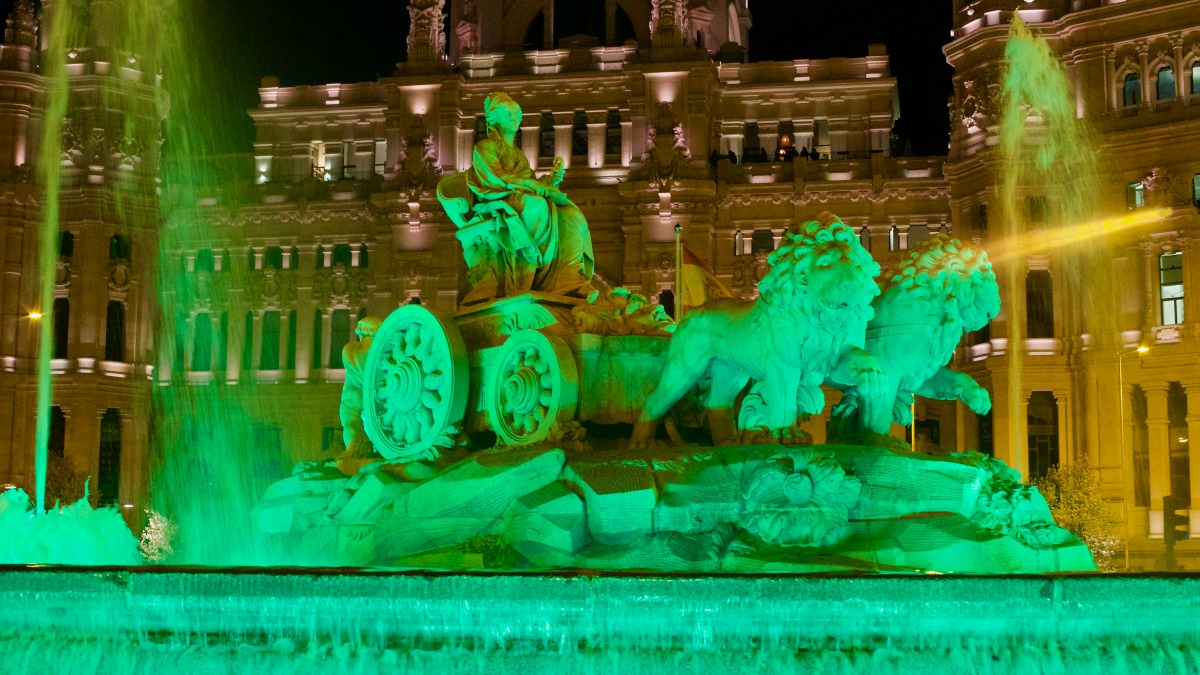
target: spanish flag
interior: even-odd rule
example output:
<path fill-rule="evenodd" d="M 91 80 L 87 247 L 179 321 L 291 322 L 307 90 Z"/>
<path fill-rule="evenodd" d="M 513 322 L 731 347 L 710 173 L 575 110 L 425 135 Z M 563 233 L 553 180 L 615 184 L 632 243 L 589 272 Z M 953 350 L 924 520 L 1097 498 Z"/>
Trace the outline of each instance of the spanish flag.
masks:
<path fill-rule="evenodd" d="M 733 295 L 725 288 L 710 269 L 692 252 L 686 246 L 682 246 L 682 261 L 680 279 L 680 288 L 678 296 L 681 314 L 686 312 L 712 299 L 719 298 L 729 298 Z"/>

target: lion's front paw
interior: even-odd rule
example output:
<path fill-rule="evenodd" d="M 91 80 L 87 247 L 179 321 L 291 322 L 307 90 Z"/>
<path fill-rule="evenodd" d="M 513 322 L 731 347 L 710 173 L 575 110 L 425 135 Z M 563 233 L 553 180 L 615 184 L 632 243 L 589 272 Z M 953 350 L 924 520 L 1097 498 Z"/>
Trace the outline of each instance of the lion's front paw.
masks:
<path fill-rule="evenodd" d="M 771 430 L 772 435 L 780 444 L 787 445 L 811 445 L 812 441 L 812 436 L 798 426 L 798 425 L 794 424 L 788 427 Z"/>
<path fill-rule="evenodd" d="M 975 413 L 981 415 L 987 414 L 991 409 L 992 405 L 988 391 L 972 381 L 969 386 L 965 387 L 960 396 L 960 400 Z"/>
<path fill-rule="evenodd" d="M 851 367 L 851 373 L 854 379 L 854 385 L 859 393 L 865 397 L 874 396 L 881 392 L 885 384 L 885 375 L 876 358 L 862 351 L 855 357 Z"/>

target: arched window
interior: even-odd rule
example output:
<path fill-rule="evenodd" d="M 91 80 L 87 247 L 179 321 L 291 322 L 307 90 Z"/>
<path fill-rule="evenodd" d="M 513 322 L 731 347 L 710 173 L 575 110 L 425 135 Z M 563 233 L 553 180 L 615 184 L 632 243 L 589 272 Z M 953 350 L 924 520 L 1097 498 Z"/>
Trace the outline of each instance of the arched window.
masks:
<path fill-rule="evenodd" d="M 212 369 L 212 326 L 211 315 L 206 312 L 196 313 L 193 322 L 193 350 L 191 368 L 191 372 L 206 372 Z"/>
<path fill-rule="evenodd" d="M 349 340 L 351 332 L 350 326 L 351 322 L 350 311 L 346 309 L 338 309 L 333 311 L 331 330 L 331 339 L 329 359 L 329 369 L 343 369 L 342 350 Z"/>
<path fill-rule="evenodd" d="M 49 436 L 47 449 L 50 456 L 60 458 L 65 457 L 65 436 L 66 418 L 63 409 L 59 406 L 52 406 L 50 412 Z"/>
<path fill-rule="evenodd" d="M 60 232 L 59 237 L 59 256 L 69 258 L 73 256 L 74 240 L 74 235 L 70 232 Z"/>
<path fill-rule="evenodd" d="M 351 248 L 347 243 L 334 246 L 332 254 L 332 263 L 335 267 L 340 264 L 348 268 L 351 267 L 353 257 Z"/>
<path fill-rule="evenodd" d="M 603 39 L 605 35 L 605 2 L 582 2 L 578 0 L 555 0 L 553 8 L 554 23 L 553 27 L 555 40 L 560 44 L 563 39 L 578 35 L 594 37 Z"/>
<path fill-rule="evenodd" d="M 531 22 L 526 32 L 523 42 L 523 48 L 527 50 L 540 50 L 544 48 L 545 20 L 544 12 L 539 12 Z"/>
<path fill-rule="evenodd" d="M 870 230 L 868 226 L 863 226 L 859 233 L 860 242 L 864 249 L 869 252 L 871 249 L 871 243 Z"/>
<path fill-rule="evenodd" d="M 1173 100 L 1175 97 L 1175 90 L 1176 86 L 1174 73 L 1172 67 L 1161 67 L 1157 73 L 1157 79 L 1156 100 L 1160 101 Z"/>
<path fill-rule="evenodd" d="M 114 235 L 110 240 L 110 247 L 109 254 L 110 260 L 130 260 L 130 248 L 128 240 L 123 235 Z"/>
<path fill-rule="evenodd" d="M 53 305 L 53 322 L 54 344 L 53 359 L 68 359 L 70 327 L 70 304 L 68 298 L 55 298 Z"/>
<path fill-rule="evenodd" d="M 621 114 L 619 109 L 610 109 L 607 114 L 606 127 L 605 154 L 610 155 L 619 155 L 621 151 L 622 138 L 621 123 Z"/>
<path fill-rule="evenodd" d="M 268 269 L 283 270 L 283 259 L 282 248 L 277 246 L 272 246 L 265 249 L 263 264 L 263 268 Z"/>
<path fill-rule="evenodd" d="M 1054 338 L 1053 292 L 1052 279 L 1049 270 L 1031 270 L 1028 274 L 1026 280 L 1026 296 L 1027 338 Z"/>
<path fill-rule="evenodd" d="M 1191 77 L 1190 94 L 1200 94 L 1200 58 L 1192 63 L 1190 71 L 1191 73 Z"/>
<path fill-rule="evenodd" d="M 667 315 L 673 318 L 676 318 L 675 293 L 671 290 L 667 289 L 660 292 L 658 302 L 663 308 Z"/>
<path fill-rule="evenodd" d="M 552 158 L 555 154 L 555 147 L 556 143 L 553 114 L 549 112 L 542 112 L 541 117 L 539 135 L 539 152 L 538 156 L 541 158 Z"/>
<path fill-rule="evenodd" d="M 1141 88 L 1139 76 L 1135 73 L 1129 73 L 1124 77 L 1123 92 L 1123 106 L 1127 107 L 1138 105 L 1141 101 Z"/>
<path fill-rule="evenodd" d="M 198 272 L 213 272 L 215 269 L 215 258 L 212 249 L 201 249 L 196 252 L 194 263 L 194 270 Z"/>
<path fill-rule="evenodd" d="M 125 360 L 125 326 L 124 305 L 122 301 L 112 300 L 108 302 L 106 321 L 105 360 L 109 361 L 120 362 Z"/>
<path fill-rule="evenodd" d="M 588 153 L 588 137 L 587 114 L 584 110 L 576 110 L 574 113 L 573 125 L 572 148 L 572 156 L 585 157 Z"/>
<path fill-rule="evenodd" d="M 1034 391 L 1028 400 L 1028 440 L 1029 478 L 1044 477 L 1050 468 L 1059 466 L 1058 402 L 1050 391 Z"/>
<path fill-rule="evenodd" d="M 279 311 L 265 311 L 262 316 L 262 336 L 260 346 L 259 370 L 279 370 L 280 334 L 281 319 Z"/>
<path fill-rule="evenodd" d="M 121 464 L 121 421 L 119 411 L 115 408 L 108 408 L 102 417 L 101 424 L 98 477 L 97 481 L 98 505 L 103 506 L 119 503 L 119 495 Z"/>

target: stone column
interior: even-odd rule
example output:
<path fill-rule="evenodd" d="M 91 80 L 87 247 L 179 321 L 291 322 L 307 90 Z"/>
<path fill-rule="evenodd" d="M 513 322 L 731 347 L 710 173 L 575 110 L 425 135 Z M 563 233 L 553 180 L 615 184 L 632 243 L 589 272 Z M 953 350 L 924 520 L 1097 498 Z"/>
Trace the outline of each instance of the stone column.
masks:
<path fill-rule="evenodd" d="M 540 136 L 540 127 L 536 126 L 523 126 L 521 130 L 522 149 L 531 167 L 537 167 Z M 470 161 L 471 153 L 468 151 L 466 167 L 470 168 Z"/>
<path fill-rule="evenodd" d="M 1120 440 L 1121 444 L 1120 453 L 1122 484 L 1120 488 L 1121 497 L 1126 505 L 1124 512 L 1128 513 L 1129 509 L 1137 508 L 1135 483 L 1136 479 L 1134 449 L 1134 440 L 1137 427 L 1132 404 L 1134 384 L 1124 383 L 1120 403 L 1123 422 L 1120 429 Z M 1126 524 L 1126 532 L 1129 531 L 1130 524 Z"/>
<path fill-rule="evenodd" d="M 1076 459 L 1075 425 L 1073 417 L 1074 412 L 1070 404 L 1070 398 L 1066 390 L 1059 389 L 1051 391 L 1057 404 L 1058 417 L 1059 457 L 1059 467 L 1065 467 L 1074 466 Z"/>
<path fill-rule="evenodd" d="M 598 168 L 603 166 L 605 157 L 606 133 L 607 129 L 606 112 L 590 114 L 588 125 L 588 166 L 592 168 Z"/>
<path fill-rule="evenodd" d="M 332 318 L 333 308 L 325 309 L 322 315 L 322 339 L 320 347 L 319 362 L 322 369 L 329 368 L 329 356 L 332 345 Z"/>
<path fill-rule="evenodd" d="M 245 313 L 238 311 L 229 316 L 229 329 L 227 357 L 227 370 L 230 374 L 228 379 L 238 382 L 245 382 L 249 374 L 242 371 L 242 355 L 245 349 L 249 349 L 253 346 L 244 344 L 245 326 Z"/>
<path fill-rule="evenodd" d="M 566 124 L 555 124 L 555 156 L 562 157 L 567 167 L 571 166 L 572 157 L 573 135 L 573 118 L 572 123 Z"/>
<path fill-rule="evenodd" d="M 1188 432 L 1189 478 L 1191 498 L 1190 511 L 1191 534 L 1193 538 L 1200 537 L 1200 382 L 1192 381 L 1183 384 L 1188 400 L 1188 414 L 1186 418 Z"/>
<path fill-rule="evenodd" d="M 1150 79 L 1149 66 L 1148 45 L 1144 43 L 1138 45 L 1139 55 L 1139 63 L 1141 94 L 1142 106 L 1149 106 L 1153 100 Z M 1161 535 L 1161 525 L 1160 527 L 1160 537 Z"/>
<path fill-rule="evenodd" d="M 1175 80 L 1175 95 L 1176 99 L 1184 99 L 1187 94 L 1185 90 L 1184 64 L 1183 53 L 1183 42 L 1181 36 L 1177 36 L 1172 39 L 1174 61 L 1173 66 Z"/>
<path fill-rule="evenodd" d="M 213 378 L 223 382 L 224 374 L 218 370 L 219 363 L 220 334 L 220 324 L 219 317 L 216 312 L 208 312 L 210 343 L 209 350 L 210 352 L 209 357 L 210 371 L 214 373 Z"/>
<path fill-rule="evenodd" d="M 1163 497 L 1170 493 L 1169 451 L 1168 386 L 1164 383 L 1147 384 L 1142 385 L 1147 401 L 1147 424 L 1149 431 L 1148 441 L 1150 482 L 1149 529 L 1150 538 L 1163 538 Z"/>
<path fill-rule="evenodd" d="M 1142 331 L 1143 340 L 1149 340 L 1153 338 L 1153 328 L 1160 324 L 1160 300 L 1159 296 L 1160 290 L 1159 263 L 1157 249 L 1144 251 L 1142 258 L 1143 262 L 1146 293 L 1146 300 Z"/>

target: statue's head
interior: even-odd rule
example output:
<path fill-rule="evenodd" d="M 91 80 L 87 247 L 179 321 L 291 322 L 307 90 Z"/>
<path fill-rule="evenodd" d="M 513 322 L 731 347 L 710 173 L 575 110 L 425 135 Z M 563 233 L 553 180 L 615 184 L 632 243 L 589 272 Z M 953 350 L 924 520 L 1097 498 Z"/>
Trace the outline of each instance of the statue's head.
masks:
<path fill-rule="evenodd" d="M 1000 299 L 996 277 L 986 251 L 943 234 L 935 234 L 919 244 L 912 250 L 902 270 L 890 279 L 888 288 L 899 286 L 902 292 L 911 293 L 934 302 L 947 301 L 944 311 L 961 324 L 963 330 L 972 331 L 981 329 L 1000 312 Z"/>
<path fill-rule="evenodd" d="M 832 332 L 861 327 L 873 316 L 871 302 L 880 292 L 874 279 L 880 272 L 880 268 L 862 246 L 856 233 L 831 213 L 823 212 L 817 219 L 793 226 L 784 234 L 780 247 L 767 258 L 771 268 L 758 285 L 763 300 L 770 305 L 805 313 L 817 324 Z"/>
<path fill-rule="evenodd" d="M 486 122 L 489 128 L 498 128 L 513 131 L 519 129 L 523 114 L 519 105 L 509 96 L 501 91 L 489 95 L 484 102 L 484 113 Z"/>
<path fill-rule="evenodd" d="M 378 317 L 368 316 L 359 320 L 356 325 L 355 334 L 360 341 L 366 338 L 373 338 L 377 332 L 382 322 Z"/>

